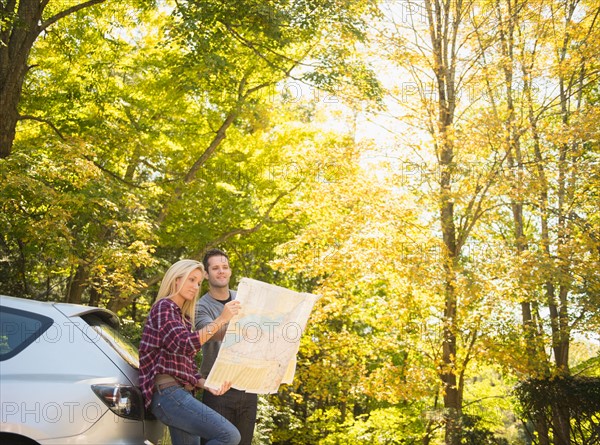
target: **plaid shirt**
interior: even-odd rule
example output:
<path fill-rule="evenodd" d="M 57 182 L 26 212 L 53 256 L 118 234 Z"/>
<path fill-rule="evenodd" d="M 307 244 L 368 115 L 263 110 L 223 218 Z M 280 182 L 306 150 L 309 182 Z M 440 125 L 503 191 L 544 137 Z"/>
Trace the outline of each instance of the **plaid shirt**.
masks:
<path fill-rule="evenodd" d="M 193 332 L 189 320 L 183 319 L 181 310 L 177 304 L 168 298 L 163 298 L 153 305 L 147 318 L 142 335 L 139 349 L 140 357 L 140 365 L 139 382 L 145 402 L 145 406 L 149 407 L 153 394 L 156 374 L 167 374 L 176 378 L 180 383 L 194 386 L 200 377 L 195 358 L 201 347 L 200 339 L 197 332 Z"/>

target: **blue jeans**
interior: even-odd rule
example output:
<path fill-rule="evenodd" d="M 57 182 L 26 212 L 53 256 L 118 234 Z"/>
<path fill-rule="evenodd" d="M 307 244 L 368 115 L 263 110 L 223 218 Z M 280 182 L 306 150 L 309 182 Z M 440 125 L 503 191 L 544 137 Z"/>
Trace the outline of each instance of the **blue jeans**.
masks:
<path fill-rule="evenodd" d="M 241 439 L 239 431 L 227 420 L 219 414 L 199 401 L 189 392 L 180 386 L 171 386 L 162 390 L 156 389 L 153 395 L 151 406 L 152 413 L 162 422 L 169 427 L 172 445 L 200 445 L 200 437 L 208 439 L 207 445 L 237 445 Z"/>

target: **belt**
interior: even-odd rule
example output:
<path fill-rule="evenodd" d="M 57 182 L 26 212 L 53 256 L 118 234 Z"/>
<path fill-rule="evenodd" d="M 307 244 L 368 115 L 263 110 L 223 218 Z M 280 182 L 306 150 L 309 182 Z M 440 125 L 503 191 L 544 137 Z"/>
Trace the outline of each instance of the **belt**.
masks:
<path fill-rule="evenodd" d="M 173 381 L 165 383 L 156 385 L 156 389 L 163 390 L 170 387 L 175 386 L 180 386 L 187 391 L 191 392 L 193 388 L 191 385 L 187 384 L 182 386 L 180 383 Z"/>

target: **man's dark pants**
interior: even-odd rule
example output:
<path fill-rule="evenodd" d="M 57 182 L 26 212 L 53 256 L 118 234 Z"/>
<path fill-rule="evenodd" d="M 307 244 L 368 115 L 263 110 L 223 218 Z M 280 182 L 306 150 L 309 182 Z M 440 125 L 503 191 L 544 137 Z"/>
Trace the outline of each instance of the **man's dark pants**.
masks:
<path fill-rule="evenodd" d="M 238 390 L 231 388 L 224 395 L 216 396 L 205 390 L 202 397 L 202 402 L 219 413 L 237 427 L 241 435 L 241 440 L 239 445 L 251 445 L 257 414 L 257 395 Z M 205 445 L 205 440 L 202 440 L 202 444 Z"/>

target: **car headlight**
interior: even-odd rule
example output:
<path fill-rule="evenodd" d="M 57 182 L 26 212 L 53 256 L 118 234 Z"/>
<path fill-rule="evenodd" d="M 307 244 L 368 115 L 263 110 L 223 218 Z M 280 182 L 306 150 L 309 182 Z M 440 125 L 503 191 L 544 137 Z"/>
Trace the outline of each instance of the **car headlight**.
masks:
<path fill-rule="evenodd" d="M 97 396 L 107 405 L 110 410 L 119 416 L 130 419 L 143 420 L 144 407 L 142 393 L 137 387 L 117 384 L 100 384 L 98 385 L 92 385 L 92 389 Z"/>

